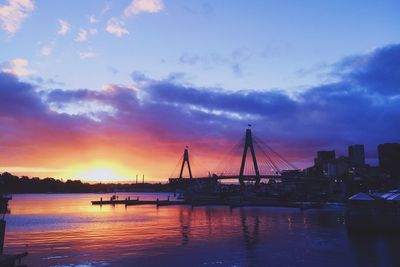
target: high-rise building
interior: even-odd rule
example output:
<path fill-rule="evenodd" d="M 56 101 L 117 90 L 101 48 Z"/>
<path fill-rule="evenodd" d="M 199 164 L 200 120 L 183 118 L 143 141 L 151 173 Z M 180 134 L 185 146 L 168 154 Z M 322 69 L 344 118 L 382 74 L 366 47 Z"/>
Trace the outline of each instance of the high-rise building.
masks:
<path fill-rule="evenodd" d="M 324 176 L 328 176 L 328 163 L 336 159 L 336 155 L 334 150 L 331 151 L 318 151 L 317 154 L 317 159 L 316 157 L 314 161 L 315 163 L 315 167 L 317 171 L 318 174 Z"/>
<path fill-rule="evenodd" d="M 379 166 L 384 173 L 389 175 L 393 178 L 397 178 L 400 179 L 400 143 L 387 143 L 383 144 L 379 144 L 378 148 Z"/>
<path fill-rule="evenodd" d="M 343 178 L 344 175 L 348 172 L 349 166 L 349 160 L 348 158 L 344 156 L 341 156 L 336 159 L 329 161 L 328 166 L 328 171 L 327 176 L 331 178 Z"/>
<path fill-rule="evenodd" d="M 319 163 L 328 162 L 335 159 L 336 157 L 335 151 L 333 150 L 331 151 L 318 151 L 317 154 L 317 158 L 315 159 L 315 163 L 317 164 Z"/>
<path fill-rule="evenodd" d="M 365 156 L 364 145 L 362 144 L 357 144 L 355 145 L 350 145 L 348 148 L 348 152 L 349 160 L 350 164 L 357 165 L 355 166 L 360 166 L 365 165 Z"/>

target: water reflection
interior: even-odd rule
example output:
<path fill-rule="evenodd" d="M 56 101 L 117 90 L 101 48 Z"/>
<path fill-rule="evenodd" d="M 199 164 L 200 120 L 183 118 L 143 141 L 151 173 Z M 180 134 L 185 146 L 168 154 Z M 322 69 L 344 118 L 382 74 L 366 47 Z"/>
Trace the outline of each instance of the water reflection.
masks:
<path fill-rule="evenodd" d="M 250 217 L 247 213 L 246 209 L 240 209 L 240 215 L 245 246 L 246 250 L 246 254 L 249 267 L 250 266 L 255 266 L 256 262 L 255 261 L 256 257 L 255 253 L 255 249 L 257 245 L 259 238 L 260 221 L 258 213 L 251 214 Z"/>
<path fill-rule="evenodd" d="M 398 256 L 399 252 L 400 244 L 400 240 L 395 237 L 386 237 L 372 234 L 368 236 L 354 235 L 349 236 L 351 244 L 351 248 L 354 252 L 354 253 L 358 266 L 400 266 L 400 257 Z"/>
<path fill-rule="evenodd" d="M 189 241 L 190 228 L 191 220 L 191 216 L 192 210 L 190 209 L 180 209 L 179 212 L 179 220 L 181 228 L 182 240 L 182 245 L 187 245 Z"/>
<path fill-rule="evenodd" d="M 281 208 L 242 208 L 212 207 L 170 206 L 157 208 L 153 206 L 90 206 L 90 200 L 99 199 L 102 195 L 95 194 L 57 195 L 19 195 L 15 196 L 11 204 L 12 214 L 9 215 L 5 249 L 9 252 L 20 251 L 29 243 L 28 266 L 74 266 L 79 264 L 89 266 L 103 266 L 107 264 L 114 266 L 202 266 L 207 265 L 232 266 L 400 266 L 400 241 L 395 238 L 354 238 L 347 235 L 344 225 L 343 209 L 311 210 L 302 212 L 297 209 Z M 140 199 L 166 199 L 168 195 L 141 194 Z M 131 198 L 137 196 L 130 193 Z"/>

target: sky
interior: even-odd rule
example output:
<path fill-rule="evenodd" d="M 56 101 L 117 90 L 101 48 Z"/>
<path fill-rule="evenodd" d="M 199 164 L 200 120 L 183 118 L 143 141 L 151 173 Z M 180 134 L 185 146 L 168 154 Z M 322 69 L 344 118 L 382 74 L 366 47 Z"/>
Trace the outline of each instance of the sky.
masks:
<path fill-rule="evenodd" d="M 377 165 L 377 145 L 386 142 L 399 142 L 400 122 L 400 33 L 399 1 L 252 1 L 104 0 L 67 1 L 37 0 L 0 0 L 0 170 L 22 175 L 63 178 L 80 178 L 86 181 L 133 181 L 136 174 L 143 175 L 150 181 L 167 181 L 187 144 L 190 148 L 191 157 L 203 167 L 196 170 L 212 170 L 243 135 L 248 124 L 252 124 L 253 134 L 267 143 L 299 168 L 311 166 L 317 150 L 336 150 L 337 155 L 347 155 L 347 145 L 365 143 L 367 162 Z"/>

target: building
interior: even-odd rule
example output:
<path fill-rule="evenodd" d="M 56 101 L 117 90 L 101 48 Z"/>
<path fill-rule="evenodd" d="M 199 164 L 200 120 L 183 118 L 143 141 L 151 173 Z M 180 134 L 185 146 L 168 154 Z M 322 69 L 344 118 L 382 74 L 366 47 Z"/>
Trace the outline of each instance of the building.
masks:
<path fill-rule="evenodd" d="M 357 145 L 351 145 L 348 147 L 348 151 L 349 163 L 354 166 L 361 166 L 365 165 L 365 156 L 364 145 L 360 144 L 355 144 Z"/>
<path fill-rule="evenodd" d="M 319 176 L 327 177 L 328 175 L 328 163 L 336 159 L 336 155 L 334 150 L 331 151 L 318 151 L 317 154 L 317 158 L 314 159 L 316 171 Z"/>
<path fill-rule="evenodd" d="M 318 151 L 317 154 L 317 158 L 313 161 L 315 161 L 315 165 L 321 165 L 335 159 L 336 157 L 335 151 L 333 150 L 331 151 Z"/>
<path fill-rule="evenodd" d="M 341 156 L 336 159 L 329 161 L 328 166 L 328 171 L 327 176 L 330 178 L 339 179 L 339 180 L 343 178 L 343 177 L 347 175 L 349 168 L 349 160 L 347 157 Z"/>
<path fill-rule="evenodd" d="M 386 143 L 384 144 L 380 144 L 378 147 L 379 166 L 382 171 L 386 174 L 394 178 L 400 179 L 400 143 Z"/>

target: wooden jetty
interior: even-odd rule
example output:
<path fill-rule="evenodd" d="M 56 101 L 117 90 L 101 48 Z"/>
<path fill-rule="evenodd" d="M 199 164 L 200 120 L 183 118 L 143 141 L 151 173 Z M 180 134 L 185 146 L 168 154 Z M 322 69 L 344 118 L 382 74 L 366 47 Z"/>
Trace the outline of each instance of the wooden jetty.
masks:
<path fill-rule="evenodd" d="M 129 200 L 109 200 L 91 201 L 92 205 L 114 205 L 121 204 L 126 206 L 145 205 L 167 206 L 174 205 L 188 205 L 188 203 L 183 201 L 162 200 L 143 200 L 131 199 Z"/>
<path fill-rule="evenodd" d="M 323 203 L 305 202 L 292 202 L 278 201 L 254 200 L 197 200 L 193 201 L 161 200 L 141 200 L 137 199 L 113 200 L 109 200 L 91 201 L 92 205 L 119 205 L 117 204 L 128 206 L 150 205 L 161 206 L 183 205 L 198 206 L 229 206 L 230 208 L 245 207 L 278 207 L 299 208 L 302 210 L 317 208 L 321 208 L 324 206 Z"/>
<path fill-rule="evenodd" d="M 127 200 L 100 200 L 98 201 L 91 201 L 92 205 L 110 205 L 121 204 L 125 204 Z"/>
<path fill-rule="evenodd" d="M 125 204 L 126 206 L 139 205 L 151 205 L 162 206 L 181 205 L 188 205 L 189 203 L 182 201 L 161 200 L 153 200 L 155 201 L 149 200 L 128 200 Z"/>

